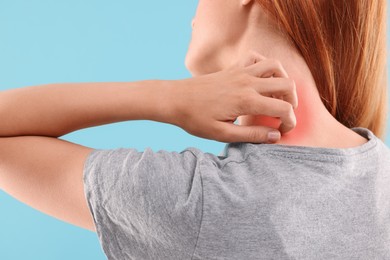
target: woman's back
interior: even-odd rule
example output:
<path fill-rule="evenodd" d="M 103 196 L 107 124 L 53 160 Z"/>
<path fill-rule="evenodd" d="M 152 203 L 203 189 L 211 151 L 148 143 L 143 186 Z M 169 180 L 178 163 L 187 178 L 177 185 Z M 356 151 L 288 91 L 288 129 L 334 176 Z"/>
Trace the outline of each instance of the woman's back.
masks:
<path fill-rule="evenodd" d="M 84 177 L 86 194 L 91 211 L 97 224 L 97 231 L 106 254 L 113 259 L 176 259 L 390 259 L 390 174 L 390 153 L 388 147 L 368 129 L 359 127 L 352 130 L 369 140 L 359 147 L 340 149 L 269 144 L 235 143 L 227 144 L 223 155 L 218 156 L 190 147 L 179 153 L 160 150 L 156 153 L 148 149 L 140 153 L 133 149 L 95 150 L 86 161 Z"/>

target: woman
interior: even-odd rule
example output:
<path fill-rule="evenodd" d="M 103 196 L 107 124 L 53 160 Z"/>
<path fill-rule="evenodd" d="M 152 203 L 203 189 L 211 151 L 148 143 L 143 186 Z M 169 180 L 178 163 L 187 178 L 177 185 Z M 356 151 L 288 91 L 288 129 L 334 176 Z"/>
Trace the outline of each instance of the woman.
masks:
<path fill-rule="evenodd" d="M 105 254 L 112 259 L 390 259 L 390 177 L 390 154 L 388 148 L 379 137 L 383 138 L 386 117 L 385 38 L 385 1 L 310 1 L 200 0 L 193 24 L 192 40 L 186 59 L 186 65 L 195 78 L 175 81 L 147 81 L 128 83 L 105 83 L 59 84 L 4 91 L 1 95 L 2 111 L 16 111 L 23 117 L 2 113 L 0 164 L 1 188 L 15 197 L 48 214 L 70 223 L 97 232 Z M 78 129 L 120 121 L 146 119 L 174 124 L 197 136 L 227 142 L 224 155 L 216 156 L 191 146 L 179 153 L 147 149 L 141 152 L 131 148 L 104 150 L 77 145 L 55 138 Z M 281 134 L 275 140 L 267 139 L 267 134 L 277 128 Z M 241 126 L 233 125 L 237 117 Z"/>

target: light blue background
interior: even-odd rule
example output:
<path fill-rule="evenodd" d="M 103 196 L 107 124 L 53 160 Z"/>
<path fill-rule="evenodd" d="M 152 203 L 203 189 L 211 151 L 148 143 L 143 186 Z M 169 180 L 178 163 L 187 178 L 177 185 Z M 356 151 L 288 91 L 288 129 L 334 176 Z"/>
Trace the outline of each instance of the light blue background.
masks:
<path fill-rule="evenodd" d="M 184 60 L 191 34 L 191 21 L 195 13 L 197 1 L 169 0 L 130 1 L 74 0 L 61 1 L 45 0 L 0 0 L 0 90 L 50 83 L 71 82 L 95 82 L 134 81 L 148 79 L 179 79 L 191 76 L 184 66 Z M 106 259 L 104 255 L 95 233 L 68 224 L 44 214 L 0 191 L 0 259 L 33 259 L 46 260 Z M 107 149 L 122 147 L 130 147 L 142 150 L 149 146 L 156 151 L 160 149 L 172 151 L 180 151 L 190 146 L 219 155 L 226 144 L 196 137 L 175 126 L 151 121 L 129 121 L 80 130 L 60 138 L 94 148 Z"/>

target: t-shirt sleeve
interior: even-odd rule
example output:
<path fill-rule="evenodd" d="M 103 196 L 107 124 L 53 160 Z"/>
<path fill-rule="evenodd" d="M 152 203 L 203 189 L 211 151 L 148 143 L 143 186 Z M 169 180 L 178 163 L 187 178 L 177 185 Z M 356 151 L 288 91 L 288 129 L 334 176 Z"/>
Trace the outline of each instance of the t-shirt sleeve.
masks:
<path fill-rule="evenodd" d="M 88 156 L 84 164 L 83 182 L 85 195 L 96 229 L 100 244 L 108 259 L 191 259 L 197 240 L 201 223 L 203 200 L 201 178 L 199 168 L 200 161 L 195 153 L 186 149 L 181 152 L 172 152 L 161 150 L 155 152 L 149 147 L 142 152 L 132 148 L 102 149 L 94 149 Z"/>

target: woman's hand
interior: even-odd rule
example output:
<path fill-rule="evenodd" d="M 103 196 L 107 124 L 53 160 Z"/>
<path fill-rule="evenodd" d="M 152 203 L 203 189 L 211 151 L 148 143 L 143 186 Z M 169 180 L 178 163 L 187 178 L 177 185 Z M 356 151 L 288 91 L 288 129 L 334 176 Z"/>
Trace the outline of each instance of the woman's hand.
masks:
<path fill-rule="evenodd" d="M 263 143 L 277 141 L 269 139 L 267 134 L 271 131 L 278 131 L 280 139 L 280 132 L 285 133 L 293 129 L 296 124 L 294 110 L 298 104 L 295 83 L 287 74 L 279 61 L 272 59 L 267 59 L 255 52 L 250 52 L 248 56 L 230 68 L 222 71 L 177 81 L 178 85 L 173 88 L 172 102 L 174 109 L 172 123 L 178 126 L 193 135 L 222 142 L 240 142 Z M 263 115 L 280 118 L 281 122 L 279 130 L 263 126 L 242 126 L 233 124 L 237 118 L 243 115 Z"/>

